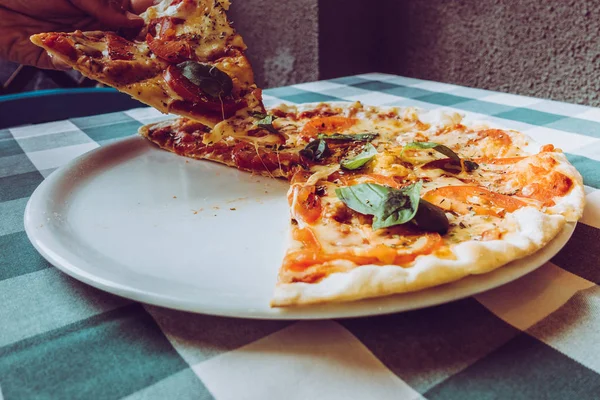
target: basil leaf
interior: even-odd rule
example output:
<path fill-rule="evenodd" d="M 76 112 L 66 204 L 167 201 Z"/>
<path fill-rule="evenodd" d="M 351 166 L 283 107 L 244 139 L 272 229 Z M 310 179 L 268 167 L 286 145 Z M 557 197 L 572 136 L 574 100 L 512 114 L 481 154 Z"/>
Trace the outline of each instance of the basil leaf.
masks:
<path fill-rule="evenodd" d="M 456 162 L 460 163 L 460 157 L 452 150 L 446 146 L 437 143 L 431 142 L 411 142 L 404 146 L 402 151 L 409 149 L 418 149 L 422 150 L 427 149 L 432 149 L 440 153 L 445 155 L 449 158 Z"/>
<path fill-rule="evenodd" d="M 421 182 L 418 182 L 409 186 L 400 189 L 396 189 L 386 186 L 369 183 L 365 183 L 336 189 L 336 196 L 350 208 L 360 213 L 374 216 L 373 223 L 373 229 L 378 229 L 403 224 L 410 221 L 414 217 L 417 212 L 420 198 Z"/>
<path fill-rule="evenodd" d="M 420 181 L 404 188 L 397 189 L 382 185 L 367 183 L 346 187 L 338 188 L 335 192 L 338 198 L 350 208 L 360 213 L 374 216 L 373 223 L 373 229 L 378 229 L 406 223 L 412 220 L 421 230 L 445 234 L 449 228 L 449 222 L 443 210 L 436 206 L 419 198 L 422 184 Z"/>
<path fill-rule="evenodd" d="M 197 86 L 205 93 L 210 96 L 215 98 L 229 95 L 233 88 L 233 84 L 231 78 L 225 73 L 213 65 L 191 61 L 185 61 L 177 65 L 183 76 L 189 80 L 192 83 Z"/>
<path fill-rule="evenodd" d="M 465 169 L 467 172 L 471 172 L 479 168 L 479 165 L 475 162 L 469 160 L 465 160 L 463 161 Z"/>
<path fill-rule="evenodd" d="M 335 190 L 336 196 L 350 208 L 353 210 L 366 215 L 374 215 L 378 214 L 389 192 L 392 188 L 382 185 L 366 183 L 350 186 L 338 188 Z"/>
<path fill-rule="evenodd" d="M 473 161 L 465 160 L 461 165 L 461 158 L 453 150 L 446 146 L 433 142 L 411 142 L 404 146 L 401 153 L 401 158 L 405 150 L 410 149 L 418 149 L 422 150 L 427 149 L 432 149 L 446 156 L 459 165 L 462 170 L 462 165 L 464 165 L 464 169 L 468 172 L 478 169 L 479 165 Z"/>
<path fill-rule="evenodd" d="M 334 133 L 330 135 L 321 133 L 316 137 L 319 139 L 341 141 L 364 141 L 369 142 L 376 138 L 380 134 L 376 133 L 371 133 L 349 134 L 344 134 Z"/>
<path fill-rule="evenodd" d="M 421 199 L 419 205 L 417 212 L 413 220 L 418 227 L 423 230 L 443 234 L 447 233 L 449 226 L 449 222 L 444 211 L 440 208 L 430 203 L 425 200 Z"/>
<path fill-rule="evenodd" d="M 312 161 L 319 161 L 326 157 L 329 153 L 329 149 L 326 142 L 320 139 L 317 139 L 310 142 L 304 149 L 299 152 L 302 156 Z"/>
<path fill-rule="evenodd" d="M 355 170 L 360 168 L 372 160 L 378 153 L 376 148 L 372 144 L 368 143 L 363 147 L 363 149 L 360 153 L 353 157 L 344 159 L 340 163 L 341 167 L 347 170 Z"/>
<path fill-rule="evenodd" d="M 401 224 L 408 222 L 414 218 L 418 210 L 420 198 L 420 192 L 422 185 L 420 181 L 412 185 L 398 190 L 391 191 L 388 195 L 384 203 L 380 214 L 375 216 L 373 223 L 373 228 L 378 229 Z"/>
<path fill-rule="evenodd" d="M 257 126 L 268 131 L 272 133 L 278 133 L 277 129 L 272 125 L 273 121 L 276 117 L 275 117 L 271 115 L 265 115 L 265 117 L 256 122 Z"/>

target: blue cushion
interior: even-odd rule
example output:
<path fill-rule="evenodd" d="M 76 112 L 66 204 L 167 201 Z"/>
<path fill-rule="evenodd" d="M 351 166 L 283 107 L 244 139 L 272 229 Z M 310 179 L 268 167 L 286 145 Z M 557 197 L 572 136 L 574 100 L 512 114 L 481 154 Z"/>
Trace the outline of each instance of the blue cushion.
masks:
<path fill-rule="evenodd" d="M 11 95 L 0 96 L 0 129 L 10 127 L 28 124 L 33 124 L 106 113 L 120 111 L 143 106 L 145 105 L 127 95 L 110 88 L 83 88 L 81 89 L 70 89 L 44 90 Z"/>

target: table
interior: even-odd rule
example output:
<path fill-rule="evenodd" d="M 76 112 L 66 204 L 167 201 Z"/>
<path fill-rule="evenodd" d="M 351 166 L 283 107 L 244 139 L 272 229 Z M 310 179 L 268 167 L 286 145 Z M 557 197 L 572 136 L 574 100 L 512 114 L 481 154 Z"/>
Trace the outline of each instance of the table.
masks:
<path fill-rule="evenodd" d="M 563 149 L 584 177 L 588 202 L 583 218 L 567 246 L 547 264 L 515 282 L 477 296 L 441 306 L 400 314 L 360 319 L 296 322 L 241 320 L 184 313 L 136 303 L 94 289 L 65 276 L 42 259 L 27 240 L 22 221 L 26 201 L 38 184 L 56 168 L 84 152 L 134 133 L 139 126 L 165 117 L 148 108 L 0 130 L 0 399 L 114 399 L 369 399 L 600 399 L 600 247 L 600 109 L 383 74 L 368 74 L 266 90 L 265 103 L 357 100 L 376 105 L 414 105 L 426 108 L 447 108 L 474 113 L 507 127 L 521 130 L 541 142 L 550 142 Z"/>

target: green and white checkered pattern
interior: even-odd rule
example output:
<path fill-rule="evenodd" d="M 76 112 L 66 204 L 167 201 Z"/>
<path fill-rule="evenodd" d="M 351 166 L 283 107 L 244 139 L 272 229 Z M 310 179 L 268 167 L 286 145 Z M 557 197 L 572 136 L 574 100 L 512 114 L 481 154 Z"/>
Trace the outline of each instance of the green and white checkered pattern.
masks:
<path fill-rule="evenodd" d="M 585 179 L 588 205 L 568 245 L 546 265 L 517 281 L 475 297 L 432 308 L 387 316 L 333 321 L 296 322 L 240 320 L 184 313 L 136 303 L 93 289 L 60 273 L 40 257 L 26 238 L 23 225 L 24 208 L 31 193 L 49 173 L 75 157 L 104 144 L 134 134 L 140 125 L 164 118 L 149 108 L 58 122 L 0 130 L 0 400 L 25 399 L 357 399 L 600 399 L 600 166 L 600 109 L 382 74 L 369 74 L 266 90 L 265 100 L 269 105 L 282 101 L 297 103 L 332 100 L 356 100 L 375 105 L 409 105 L 465 111 L 524 132 L 543 143 L 552 143 L 563 149 Z"/>

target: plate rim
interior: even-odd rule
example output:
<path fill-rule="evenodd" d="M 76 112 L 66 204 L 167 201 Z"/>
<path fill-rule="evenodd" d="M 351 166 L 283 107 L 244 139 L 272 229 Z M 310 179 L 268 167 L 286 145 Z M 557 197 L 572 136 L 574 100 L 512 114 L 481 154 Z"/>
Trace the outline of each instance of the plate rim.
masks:
<path fill-rule="evenodd" d="M 328 315 L 326 309 L 321 316 L 318 311 L 322 306 L 302 306 L 283 309 L 270 308 L 271 313 L 244 311 L 233 311 L 211 305 L 210 309 L 196 303 L 159 293 L 150 293 L 131 284 L 125 284 L 100 277 L 81 268 L 48 247 L 38 236 L 33 225 L 35 218 L 33 206 L 52 185 L 59 184 L 66 174 L 84 161 L 100 152 L 107 152 L 116 147 L 127 145 L 150 145 L 147 140 L 137 135 L 131 135 L 90 151 L 71 160 L 51 173 L 33 192 L 27 202 L 24 214 L 24 224 L 26 235 L 38 253 L 53 266 L 67 275 L 94 288 L 125 298 L 147 304 L 182 311 L 207 315 L 235 318 L 267 320 L 312 320 L 353 318 L 377 316 L 410 311 L 449 303 L 473 296 L 507 284 L 536 270 L 545 264 L 568 243 L 578 222 L 567 222 L 563 228 L 552 240 L 539 250 L 527 256 L 511 262 L 485 274 L 470 275 L 456 281 L 415 292 L 397 294 L 376 298 L 340 303 L 334 303 L 326 306 L 353 309 L 353 304 L 373 302 L 373 307 L 368 311 L 350 312 Z M 475 285 L 480 281 L 480 287 L 455 294 L 436 296 L 435 292 L 451 290 L 462 285 Z M 408 306 L 402 299 L 423 296 L 427 299 Z M 378 308 L 377 302 L 385 301 L 398 302 L 398 307 Z M 528 260 L 533 265 L 523 268 L 519 264 L 526 264 Z M 551 245 L 555 250 L 546 255 Z M 498 276 L 494 281 L 489 279 L 494 275 Z M 156 151 L 165 151 L 155 148 Z"/>

